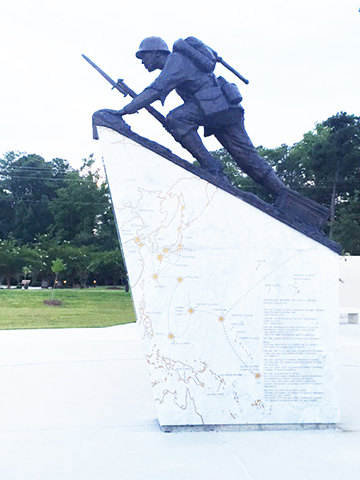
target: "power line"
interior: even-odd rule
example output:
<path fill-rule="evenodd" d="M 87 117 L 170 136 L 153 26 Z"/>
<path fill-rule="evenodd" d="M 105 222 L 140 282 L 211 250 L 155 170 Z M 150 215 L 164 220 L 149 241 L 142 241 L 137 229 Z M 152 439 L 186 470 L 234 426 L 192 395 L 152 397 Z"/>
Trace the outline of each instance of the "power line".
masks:
<path fill-rule="evenodd" d="M 71 172 L 78 171 L 71 168 L 72 167 L 68 168 L 60 169 L 62 168 L 57 168 L 54 166 L 45 167 L 35 166 L 26 166 L 18 165 L 20 166 L 14 165 L 4 166 L 4 171 L 7 170 L 11 171 L 16 170 L 21 170 L 25 169 L 39 171 L 61 171 Z"/>
<path fill-rule="evenodd" d="M 15 176 L 11 176 L 11 180 L 12 179 L 17 179 L 24 180 L 22 179 L 38 181 L 37 180 L 60 182 L 64 183 L 69 182 L 84 184 L 89 183 L 87 184 L 92 184 L 98 186 L 96 181 L 84 179 L 81 177 L 77 179 L 65 178 L 51 178 L 43 177 Z M 334 185 L 332 180 L 328 180 L 328 186 L 307 186 L 297 187 L 300 189 L 319 189 L 330 188 Z M 358 186 L 360 187 L 360 182 L 355 183 L 350 181 L 340 181 L 339 184 L 343 186 L 343 185 Z M 100 185 L 107 185 L 107 181 L 103 181 Z M 253 188 L 251 187 L 244 186 L 240 189 Z M 10 176 L 0 173 L 0 177 L 3 176 Z"/>
<path fill-rule="evenodd" d="M 39 167 L 21 166 L 16 167 L 10 166 L 9 167 L 5 167 L 0 170 L 9 174 L 16 171 L 22 171 L 27 170 L 37 172 L 48 172 L 53 174 L 62 173 L 66 175 L 77 173 L 82 170 L 71 169 L 73 168 L 68 169 L 46 168 Z M 97 169 L 97 171 L 99 170 L 101 169 Z"/>
<path fill-rule="evenodd" d="M 39 203 L 37 204 L 46 203 L 51 203 L 52 201 L 53 200 L 44 201 L 40 200 L 36 200 L 22 199 L 17 200 L 9 198 L 0 198 L 0 202 L 8 202 L 17 204 L 22 203 L 34 204 Z M 56 204 L 70 205 L 98 205 L 109 206 L 111 205 L 110 200 L 110 198 L 108 203 L 98 202 L 82 202 L 76 201 L 78 202 L 70 201 L 68 202 L 56 201 Z"/>
<path fill-rule="evenodd" d="M 65 183 L 69 182 L 78 183 L 86 183 L 93 184 L 97 186 L 97 182 L 96 181 L 83 179 L 80 177 L 79 179 L 63 178 L 54 178 L 42 177 L 16 176 L 4 174 L 0 173 L 0 177 L 10 177 L 11 181 L 13 179 L 29 180 L 38 181 L 38 180 L 47 181 L 61 182 Z M 103 182 L 102 184 L 106 183 L 107 182 Z"/>

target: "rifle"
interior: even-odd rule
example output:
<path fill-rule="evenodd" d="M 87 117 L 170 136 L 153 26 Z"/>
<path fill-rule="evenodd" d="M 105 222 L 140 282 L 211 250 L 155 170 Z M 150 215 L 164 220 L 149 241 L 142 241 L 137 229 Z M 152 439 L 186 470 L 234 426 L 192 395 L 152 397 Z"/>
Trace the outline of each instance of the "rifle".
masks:
<path fill-rule="evenodd" d="M 216 55 L 216 61 L 220 63 L 246 84 L 249 84 L 249 81 L 240 74 L 232 67 L 227 63 L 220 57 L 214 52 Z"/>
<path fill-rule="evenodd" d="M 226 62 L 222 59 L 215 50 L 208 46 L 198 39 L 194 37 L 189 37 L 185 40 L 181 39 L 177 40 L 174 45 L 174 51 L 179 51 L 184 54 L 190 58 L 202 69 L 204 68 L 204 71 L 213 71 L 214 67 L 213 62 L 215 58 L 216 62 L 223 64 L 222 65 L 230 71 L 238 78 L 246 84 L 249 84 L 249 80 L 245 78 Z M 209 59 L 209 52 L 211 57 Z"/>
<path fill-rule="evenodd" d="M 102 70 L 86 56 L 82 54 L 82 57 L 94 68 L 112 85 L 112 89 L 116 88 L 116 89 L 126 97 L 128 95 L 133 98 L 137 98 L 137 94 L 131 89 L 126 85 L 122 79 L 119 79 L 116 83 Z M 166 129 L 166 120 L 164 116 L 159 112 L 151 106 L 143 107 L 162 124 Z"/>

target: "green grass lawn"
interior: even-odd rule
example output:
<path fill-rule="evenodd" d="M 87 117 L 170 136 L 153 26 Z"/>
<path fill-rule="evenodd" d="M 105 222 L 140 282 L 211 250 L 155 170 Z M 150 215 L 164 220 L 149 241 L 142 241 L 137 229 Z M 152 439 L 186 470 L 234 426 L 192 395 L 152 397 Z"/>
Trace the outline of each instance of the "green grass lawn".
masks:
<path fill-rule="evenodd" d="M 104 288 L 92 288 L 88 289 L 60 289 L 55 291 L 54 299 L 62 302 L 61 306 L 51 306 L 43 304 L 45 300 L 51 300 L 52 290 L 12 290 L 0 289 L 0 329 L 20 329 L 55 328 L 102 327 L 134 322 L 135 318 L 131 295 L 121 290 L 108 290 Z"/>

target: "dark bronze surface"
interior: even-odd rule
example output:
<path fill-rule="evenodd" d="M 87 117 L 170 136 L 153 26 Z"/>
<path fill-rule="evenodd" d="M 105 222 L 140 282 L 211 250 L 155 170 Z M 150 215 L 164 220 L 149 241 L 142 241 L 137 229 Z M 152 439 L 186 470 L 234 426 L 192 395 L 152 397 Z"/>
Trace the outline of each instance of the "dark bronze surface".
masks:
<path fill-rule="evenodd" d="M 163 124 L 168 132 L 200 163 L 201 169 L 194 167 L 196 173 L 205 178 L 209 175 L 213 184 L 215 179 L 231 193 L 236 190 L 224 176 L 219 162 L 215 160 L 205 147 L 198 133 L 199 126 L 204 127 L 205 136 L 214 135 L 228 152 L 240 168 L 256 182 L 268 190 L 275 199 L 275 208 L 271 207 L 272 215 L 292 225 L 301 225 L 300 230 L 308 233 L 322 230 L 329 214 L 329 210 L 291 190 L 283 184 L 269 164 L 258 153 L 245 130 L 244 121 L 244 110 L 241 105 L 242 98 L 237 86 L 228 82 L 222 77 L 216 77 L 213 72 L 216 62 L 224 63 L 217 53 L 194 37 L 176 40 L 172 54 L 168 49 L 166 43 L 158 37 L 149 37 L 143 40 L 136 55 L 142 62 L 148 71 L 161 70 L 161 74 L 138 96 L 121 81 L 116 83 L 86 57 L 83 57 L 95 68 L 116 88 L 123 94 L 128 94 L 134 99 L 120 111 L 104 110 L 97 112 L 94 116 L 94 138 L 96 138 L 96 125 L 106 126 L 122 133 L 131 131 L 129 126 L 122 120 L 122 116 L 135 113 L 144 107 Z M 163 103 L 168 94 L 175 89 L 184 103 L 170 112 L 165 118 L 150 106 L 154 101 L 159 100 Z M 253 196 L 242 191 L 241 198 L 252 198 L 251 202 L 254 206 L 261 205 L 264 212 L 264 203 L 259 198 L 255 203 Z M 340 247 L 329 240 L 330 247 L 337 252 Z M 244 78 L 226 64 L 228 68 L 246 83 Z M 155 144 L 158 152 L 160 146 Z M 186 161 L 187 169 L 191 169 Z"/>
<path fill-rule="evenodd" d="M 141 136 L 132 131 L 129 125 L 113 111 L 109 110 L 101 110 L 93 113 L 93 123 L 95 127 L 100 126 L 110 128 L 131 139 L 146 148 L 156 153 L 171 162 L 201 178 L 211 183 L 230 194 L 239 198 L 247 203 L 293 228 L 327 247 L 337 253 L 341 253 L 341 246 L 330 240 L 324 233 L 319 230 L 319 221 L 309 223 L 308 215 L 304 217 L 293 212 L 282 211 L 278 208 L 265 202 L 255 195 L 251 193 L 243 191 L 231 185 L 226 177 L 211 174 L 210 172 L 190 163 L 174 154 L 170 150 L 159 144 Z M 313 206 L 324 208 L 314 202 L 310 201 L 313 207 L 309 210 L 314 210 Z M 301 197 L 302 204 L 306 206 L 308 199 Z M 321 210 L 321 218 L 323 219 L 325 213 Z"/>

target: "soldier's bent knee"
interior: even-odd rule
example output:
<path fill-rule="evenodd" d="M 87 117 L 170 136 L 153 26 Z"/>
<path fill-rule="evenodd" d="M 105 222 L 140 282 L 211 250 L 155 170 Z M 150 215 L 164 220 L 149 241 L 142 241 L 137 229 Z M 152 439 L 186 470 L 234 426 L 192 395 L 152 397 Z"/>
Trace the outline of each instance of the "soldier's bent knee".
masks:
<path fill-rule="evenodd" d="M 179 141 L 188 133 L 193 130 L 197 130 L 198 126 L 189 121 L 181 115 L 176 112 L 170 111 L 166 118 L 167 128 L 176 140 Z"/>

